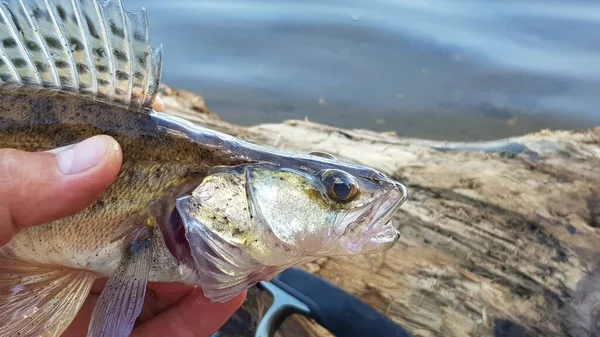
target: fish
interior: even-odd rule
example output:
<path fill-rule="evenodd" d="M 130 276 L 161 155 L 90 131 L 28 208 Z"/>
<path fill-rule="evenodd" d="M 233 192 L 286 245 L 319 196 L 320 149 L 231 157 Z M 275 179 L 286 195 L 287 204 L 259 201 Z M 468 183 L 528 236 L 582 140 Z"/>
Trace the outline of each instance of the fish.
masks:
<path fill-rule="evenodd" d="M 110 135 L 120 144 L 123 164 L 114 183 L 91 205 L 75 215 L 20 231 L 0 251 L 0 336 L 60 336 L 74 319 L 97 278 L 109 279 L 96 305 L 88 329 L 88 336 L 129 336 L 141 311 L 148 282 L 176 282 L 199 286 L 210 301 L 227 301 L 262 280 L 267 280 L 287 268 L 328 256 L 376 253 L 391 248 L 401 235 L 391 219 L 409 195 L 405 186 L 376 169 L 344 161 L 326 152 L 295 153 L 251 143 L 155 109 L 161 80 L 163 47 L 151 48 L 146 9 L 133 13 L 125 10 L 120 0 L 0 0 L 0 147 L 40 152 L 70 145 L 96 135 Z"/>

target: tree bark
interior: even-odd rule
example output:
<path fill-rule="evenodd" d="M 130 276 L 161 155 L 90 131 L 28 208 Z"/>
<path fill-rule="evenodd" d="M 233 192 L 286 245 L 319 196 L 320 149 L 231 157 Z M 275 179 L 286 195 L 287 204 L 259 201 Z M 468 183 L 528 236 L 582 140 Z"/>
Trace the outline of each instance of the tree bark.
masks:
<path fill-rule="evenodd" d="M 495 336 L 600 336 L 600 128 L 575 131 L 544 131 L 520 137 L 488 143 L 448 143 L 402 138 L 395 135 L 364 130 L 346 130 L 304 121 L 295 121 L 246 127 L 232 125 L 216 118 L 197 96 L 163 88 L 162 95 L 170 112 L 206 126 L 261 144 L 299 152 L 325 151 L 344 159 L 377 168 L 405 184 L 409 189 L 408 199 L 395 216 L 402 236 L 397 245 L 384 253 L 362 256 L 325 258 L 302 267 L 358 297 L 387 315 L 415 336 Z M 230 322 L 227 328 L 244 326 L 248 336 L 269 305 L 270 297 L 252 288 L 244 306 Z M 303 317 L 285 321 L 279 332 L 279 336 L 331 336 L 322 328 Z M 191 101 L 202 102 L 202 107 L 190 108 Z"/>

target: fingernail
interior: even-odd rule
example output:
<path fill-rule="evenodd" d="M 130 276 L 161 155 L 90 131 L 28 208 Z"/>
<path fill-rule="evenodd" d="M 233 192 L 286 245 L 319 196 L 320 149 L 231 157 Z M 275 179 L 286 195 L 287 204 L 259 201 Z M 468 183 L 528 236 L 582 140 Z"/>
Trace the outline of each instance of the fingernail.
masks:
<path fill-rule="evenodd" d="M 105 137 L 93 137 L 79 143 L 60 149 L 56 153 L 58 165 L 61 172 L 66 175 L 71 175 L 83 172 L 91 168 L 100 162 L 102 158 L 105 154 L 107 149 L 107 142 Z"/>

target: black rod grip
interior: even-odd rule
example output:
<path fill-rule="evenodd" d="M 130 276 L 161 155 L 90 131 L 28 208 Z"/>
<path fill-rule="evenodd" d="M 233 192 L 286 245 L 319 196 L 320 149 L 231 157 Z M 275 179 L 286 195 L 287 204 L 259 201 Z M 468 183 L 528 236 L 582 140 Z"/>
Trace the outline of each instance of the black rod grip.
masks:
<path fill-rule="evenodd" d="M 311 312 L 311 318 L 328 330 L 337 337 L 356 337 L 360 336 L 371 337 L 413 337 L 388 317 L 357 298 L 328 282 L 298 268 L 291 268 L 282 272 L 270 281 L 272 283 L 307 305 Z"/>

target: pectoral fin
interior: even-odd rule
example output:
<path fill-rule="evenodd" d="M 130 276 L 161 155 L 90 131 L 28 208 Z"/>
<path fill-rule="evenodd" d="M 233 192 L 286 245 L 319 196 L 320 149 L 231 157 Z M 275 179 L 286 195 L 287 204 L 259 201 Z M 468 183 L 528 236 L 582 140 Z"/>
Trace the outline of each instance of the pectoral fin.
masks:
<path fill-rule="evenodd" d="M 38 266 L 2 257 L 0 261 L 0 336 L 43 337 L 58 337 L 66 330 L 78 312 L 86 298 L 96 277 L 92 272 L 70 269 L 53 266 Z"/>
<path fill-rule="evenodd" d="M 140 315 L 144 301 L 147 282 L 152 260 L 153 246 L 152 238 L 134 240 L 114 274 L 109 279 L 97 302 L 90 324 L 87 337 L 128 337 L 133 329 L 136 319 Z"/>

